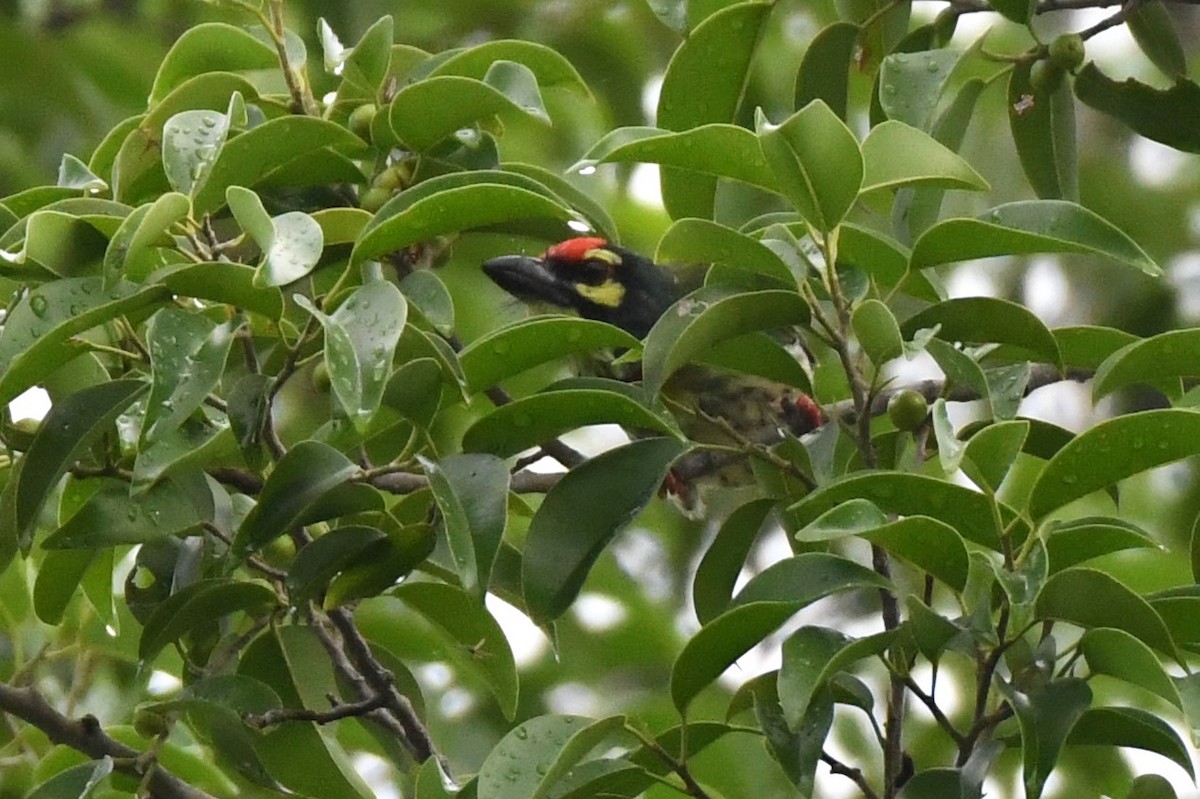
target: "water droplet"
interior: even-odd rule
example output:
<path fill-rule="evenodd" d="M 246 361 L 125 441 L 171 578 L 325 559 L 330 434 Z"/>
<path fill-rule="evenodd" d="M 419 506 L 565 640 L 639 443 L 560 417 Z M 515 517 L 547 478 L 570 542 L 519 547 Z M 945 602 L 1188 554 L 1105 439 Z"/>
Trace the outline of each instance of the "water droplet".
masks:
<path fill-rule="evenodd" d="M 1076 483 L 1078 479 L 1076 475 L 1072 474 L 1067 474 L 1062 476 L 1062 482 L 1068 485 L 1072 485 Z"/>
<path fill-rule="evenodd" d="M 492 350 L 495 355 L 504 355 L 508 353 L 510 349 L 510 345 L 506 342 L 500 341 L 502 342 L 497 342 L 492 345 Z"/>
<path fill-rule="evenodd" d="M 47 310 L 48 302 L 45 297 L 39 294 L 30 295 L 29 303 L 30 309 L 36 316 L 40 318 L 44 316 Z"/>
<path fill-rule="evenodd" d="M 517 728 L 514 733 L 515 737 L 519 740 L 526 740 L 528 737 L 528 730 L 523 726 Z"/>

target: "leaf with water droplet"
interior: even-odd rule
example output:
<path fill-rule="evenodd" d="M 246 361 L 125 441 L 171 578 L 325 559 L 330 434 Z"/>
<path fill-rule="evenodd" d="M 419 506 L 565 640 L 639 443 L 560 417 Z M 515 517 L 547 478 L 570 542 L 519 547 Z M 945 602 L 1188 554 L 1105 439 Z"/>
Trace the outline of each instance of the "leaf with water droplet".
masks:
<path fill-rule="evenodd" d="M 568 716 L 544 715 L 524 722 L 501 740 L 484 761 L 477 780 L 478 799 L 546 799 L 571 769 L 581 762 L 588 753 L 624 726 L 624 716 L 614 716 L 598 720 Z"/>

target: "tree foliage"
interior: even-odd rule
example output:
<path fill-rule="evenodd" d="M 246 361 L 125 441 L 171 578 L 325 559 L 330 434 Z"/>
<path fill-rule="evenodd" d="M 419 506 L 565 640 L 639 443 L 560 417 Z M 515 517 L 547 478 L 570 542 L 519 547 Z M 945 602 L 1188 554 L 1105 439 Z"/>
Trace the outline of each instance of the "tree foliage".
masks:
<path fill-rule="evenodd" d="M 523 4 L 522 24 L 503 17 L 338 17 L 289 30 L 282 2 L 225 1 L 178 33 L 145 87 L 145 106 L 96 137 L 89 156 L 63 154 L 56 183 L 22 188 L 0 200 L 0 278 L 11 295 L 0 333 L 0 401 L 41 386 L 52 403 L 40 421 L 6 419 L 0 516 L 2 796 L 369 796 L 384 783 L 420 799 L 810 795 L 839 783 L 872 798 L 1051 794 L 1138 797 L 1175 795 L 1164 777 L 1109 757 L 1114 747 L 1149 751 L 1174 777 L 1194 777 L 1188 730 L 1197 730 L 1197 561 L 1186 499 L 1161 499 L 1145 474 L 1200 452 L 1195 331 L 1155 318 L 1153 285 L 1180 241 L 1152 225 L 1158 196 L 1113 187 L 1134 182 L 1088 143 L 1098 129 L 1196 153 L 1200 102 L 1170 10 L 1156 0 L 1129 3 L 1086 29 L 1050 0 L 957 0 L 931 20 L 904 1 L 803 10 L 784 2 L 647 1 L 606 13 Z M 661 262 L 704 264 L 705 284 L 677 302 L 642 341 L 599 321 L 524 314 L 481 276 L 480 260 L 504 252 L 534 252 L 583 230 L 641 245 Z M 688 439 L 680 418 L 706 415 L 663 395 L 672 374 L 699 361 L 811 392 L 827 419 L 815 433 L 717 445 Z M 946 277 L 994 273 L 998 257 L 1011 277 L 1040 262 L 1066 273 L 1082 313 L 1055 327 L 1013 291 L 951 295 Z M 659 496 L 701 451 L 750 460 L 753 485 L 711 490 L 705 519 L 687 519 Z M 1030 413 L 1035 394 L 1082 382 L 1102 413 L 1080 432 Z M 1090 59 L 1094 36 L 1124 25 L 1159 74 L 1142 82 Z M 567 376 L 584 355 L 640 362 L 639 382 Z M 628 177 L 638 164 L 658 165 L 664 214 L 629 198 Z M 668 54 L 652 126 L 629 100 L 652 72 L 654 52 Z M 636 433 L 599 453 L 574 431 L 601 423 Z M 991 13 L 988 37 L 964 42 L 955 27 Z M 797 360 L 766 333 L 792 329 L 807 357 Z M 517 615 L 541 629 L 518 642 L 500 626 Z M 493 34 L 449 46 L 475 23 Z M 737 670 L 762 652 L 778 666 Z"/>

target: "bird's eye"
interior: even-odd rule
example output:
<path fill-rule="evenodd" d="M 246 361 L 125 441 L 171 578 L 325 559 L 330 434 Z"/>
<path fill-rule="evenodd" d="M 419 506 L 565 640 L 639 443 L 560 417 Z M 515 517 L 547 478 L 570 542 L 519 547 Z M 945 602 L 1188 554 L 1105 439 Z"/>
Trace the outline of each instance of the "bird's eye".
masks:
<path fill-rule="evenodd" d="M 575 263 L 573 278 L 576 282 L 580 282 L 592 285 L 599 285 L 605 282 L 611 277 L 612 265 L 603 261 L 591 259 Z"/>

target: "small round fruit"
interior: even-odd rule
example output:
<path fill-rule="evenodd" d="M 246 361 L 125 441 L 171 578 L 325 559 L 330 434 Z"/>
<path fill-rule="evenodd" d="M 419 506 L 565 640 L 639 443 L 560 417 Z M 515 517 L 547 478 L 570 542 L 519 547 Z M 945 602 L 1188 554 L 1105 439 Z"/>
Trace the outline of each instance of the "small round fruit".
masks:
<path fill-rule="evenodd" d="M 371 126 L 378 109 L 374 104 L 368 103 L 356 107 L 349 117 L 348 124 L 350 131 L 359 137 L 367 141 L 371 141 Z"/>
<path fill-rule="evenodd" d="M 1085 46 L 1084 41 L 1078 33 L 1068 33 L 1057 36 L 1051 43 L 1048 48 L 1050 60 L 1065 70 L 1073 72 L 1081 66 L 1085 59 Z"/>
<path fill-rule="evenodd" d="M 1063 67 L 1053 60 L 1040 60 L 1033 65 L 1030 76 L 1030 85 L 1037 92 L 1045 94 L 1054 92 L 1062 83 L 1067 73 Z"/>
<path fill-rule="evenodd" d="M 311 373 L 311 383 L 316 390 L 322 393 L 328 393 L 331 387 L 331 379 L 327 363 L 322 360 L 315 365 Z"/>
<path fill-rule="evenodd" d="M 914 431 L 924 423 L 928 414 L 928 403 L 924 396 L 919 392 L 913 389 L 904 389 L 893 394 L 888 403 L 887 410 L 889 418 L 898 430 L 905 431 Z"/>
<path fill-rule="evenodd" d="M 134 712 L 133 724 L 135 732 L 143 738 L 154 738 L 169 732 L 169 726 L 165 717 L 158 712 L 144 708 L 139 708 Z"/>
<path fill-rule="evenodd" d="M 393 191 L 376 186 L 371 186 L 364 191 L 360 197 L 360 207 L 364 210 L 371 212 L 377 211 L 392 197 Z"/>

